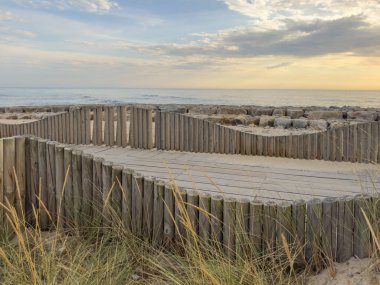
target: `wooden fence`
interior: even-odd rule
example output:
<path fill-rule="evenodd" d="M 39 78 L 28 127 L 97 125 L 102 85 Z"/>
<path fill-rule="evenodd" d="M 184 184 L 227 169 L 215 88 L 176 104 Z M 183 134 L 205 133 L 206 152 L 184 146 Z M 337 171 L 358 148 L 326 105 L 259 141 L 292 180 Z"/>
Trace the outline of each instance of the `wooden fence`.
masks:
<path fill-rule="evenodd" d="M 127 114 L 129 109 L 125 106 L 100 106 L 92 107 L 88 106 L 50 116 L 34 122 L 19 124 L 0 124 L 0 138 L 18 135 L 32 135 L 47 139 L 70 144 L 88 144 L 126 147 L 128 145 L 137 148 L 153 148 L 152 119 L 152 109 L 133 107 L 129 108 L 131 113 L 129 121 Z"/>
<path fill-rule="evenodd" d="M 29 223 L 34 224 L 33 208 L 38 215 L 39 223 L 44 230 L 55 227 L 62 228 L 89 223 L 98 223 L 105 226 L 112 226 L 117 217 L 127 229 L 158 246 L 169 246 L 180 243 L 181 237 L 187 233 L 184 220 L 189 221 L 200 242 L 222 248 L 227 256 L 233 258 L 237 255 L 258 256 L 274 250 L 281 250 L 284 240 L 288 243 L 297 262 L 313 264 L 322 267 L 327 258 L 341 263 L 353 256 L 364 258 L 376 254 L 374 239 L 366 222 L 366 216 L 373 225 L 375 233 L 379 234 L 380 199 L 378 195 L 359 195 L 354 197 L 330 198 L 319 200 L 286 202 L 277 204 L 273 202 L 263 203 L 257 200 L 237 199 L 217 195 L 215 196 L 175 187 L 174 183 L 165 183 L 152 177 L 146 177 L 129 169 L 79 151 L 71 146 L 34 137 L 13 137 L 0 140 L 0 203 L 14 205 L 20 215 L 25 210 Z M 0 206 L 0 221 L 8 228 L 7 210 Z"/>
<path fill-rule="evenodd" d="M 333 161 L 345 161 L 371 163 L 380 163 L 380 122 L 372 122 L 360 123 L 348 126 L 315 133 L 283 136 L 270 136 L 258 135 L 241 131 L 225 126 L 213 123 L 205 119 L 189 116 L 191 115 L 172 112 L 156 112 L 156 143 L 157 149 L 197 152 L 268 156 L 304 159 L 315 159 Z"/>
<path fill-rule="evenodd" d="M 178 112 L 156 110 L 154 120 L 155 124 L 153 128 L 153 109 L 132 107 L 128 110 L 126 106 L 97 106 L 95 107 L 84 107 L 45 118 L 34 122 L 22 124 L 0 124 L 0 137 L 7 137 L 17 135 L 32 135 L 47 139 L 70 144 L 88 144 L 126 147 L 128 145 L 135 148 L 150 149 L 156 146 L 157 149 L 195 152 L 252 155 L 306 159 L 315 159 L 331 161 L 345 161 L 371 163 L 380 163 L 380 122 L 366 122 L 316 133 L 282 136 L 264 136 L 241 131 L 202 119 Z"/>

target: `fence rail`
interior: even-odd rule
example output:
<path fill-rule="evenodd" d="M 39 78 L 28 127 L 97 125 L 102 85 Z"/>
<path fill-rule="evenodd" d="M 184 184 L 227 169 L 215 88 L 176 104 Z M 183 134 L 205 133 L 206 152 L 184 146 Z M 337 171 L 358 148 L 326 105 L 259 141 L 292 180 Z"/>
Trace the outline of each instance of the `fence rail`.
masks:
<path fill-rule="evenodd" d="M 89 222 L 101 225 L 112 226 L 114 216 L 118 217 L 127 229 L 156 245 L 169 246 L 179 241 L 182 235 L 186 233 L 185 214 L 200 242 L 222 247 L 226 255 L 233 259 L 237 255 L 262 255 L 270 250 L 283 248 L 285 241 L 292 251 L 298 244 L 302 250 L 296 254 L 299 261 L 323 266 L 325 257 L 342 263 L 353 256 L 364 258 L 376 253 L 374 241 L 366 221 L 368 217 L 378 234 L 380 211 L 380 195 L 359 195 L 354 197 L 330 198 L 323 200 L 300 201 L 277 203 L 272 202 L 264 203 L 257 200 L 235 199 L 218 195 L 214 196 L 176 187 L 174 183 L 165 183 L 152 177 L 146 177 L 129 169 L 84 153 L 71 146 L 34 137 L 19 137 L 0 139 L 0 203 L 13 205 L 21 216 L 24 210 L 30 224 L 35 224 L 33 211 L 38 213 L 39 224 L 44 230 L 56 226 L 64 228 Z M 4 208 L 0 206 L 0 220 L 6 229 L 10 229 Z"/>

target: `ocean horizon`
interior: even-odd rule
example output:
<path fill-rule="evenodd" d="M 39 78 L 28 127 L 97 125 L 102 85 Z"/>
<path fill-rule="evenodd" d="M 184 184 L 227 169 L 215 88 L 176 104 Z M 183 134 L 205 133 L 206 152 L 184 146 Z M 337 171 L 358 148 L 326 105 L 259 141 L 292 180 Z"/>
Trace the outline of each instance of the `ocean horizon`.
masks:
<path fill-rule="evenodd" d="M 280 106 L 314 106 L 327 107 L 334 106 L 338 107 L 347 106 L 356 106 L 365 108 L 370 107 L 375 108 L 380 106 L 380 90 L 321 90 L 299 89 L 204 89 L 200 88 L 196 89 L 176 88 L 36 88 L 0 87 L 0 106 L 9 106 L 46 105 L 57 105 L 66 104 L 70 105 L 83 104 L 113 104 L 134 103 L 157 104 L 214 104 L 237 105 Z"/>

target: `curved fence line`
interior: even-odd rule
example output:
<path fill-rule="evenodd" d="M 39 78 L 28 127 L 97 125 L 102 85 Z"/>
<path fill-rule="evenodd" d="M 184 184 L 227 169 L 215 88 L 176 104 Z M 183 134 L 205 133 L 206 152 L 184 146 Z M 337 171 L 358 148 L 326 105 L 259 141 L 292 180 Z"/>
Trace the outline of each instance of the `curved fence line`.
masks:
<path fill-rule="evenodd" d="M 268 156 L 304 159 L 315 159 L 331 161 L 345 161 L 371 163 L 380 163 L 380 122 L 366 122 L 316 133 L 282 136 L 270 136 L 258 135 L 238 130 L 218 124 L 213 123 L 205 119 L 194 117 L 176 112 L 170 112 L 160 111 L 155 114 L 156 142 L 157 149 L 197 152 Z"/>
<path fill-rule="evenodd" d="M 195 234 L 198 242 L 222 248 L 228 257 L 235 258 L 236 254 L 249 258 L 253 255 L 257 257 L 274 250 L 289 247 L 297 262 L 322 267 L 329 261 L 345 262 L 352 256 L 364 258 L 376 255 L 375 240 L 365 219 L 369 219 L 374 227 L 378 226 L 380 215 L 380 195 L 359 195 L 354 197 L 330 198 L 322 200 L 300 201 L 277 203 L 270 202 L 264 203 L 257 200 L 239 199 L 205 194 L 176 187 L 174 182 L 165 183 L 152 177 L 146 177 L 130 169 L 79 151 L 72 146 L 34 137 L 20 137 L 0 139 L 0 203 L 13 205 L 20 215 L 25 212 L 29 223 L 33 225 L 37 216 L 39 226 L 44 229 L 69 227 L 89 222 L 105 226 L 112 226 L 114 217 L 123 222 L 124 226 L 135 234 L 159 246 L 170 246 L 180 243 L 184 236 Z M 5 229 L 11 230 L 6 212 L 1 206 L 0 213 L 0 220 Z M 191 223 L 191 234 L 186 230 Z"/>
<path fill-rule="evenodd" d="M 126 147 L 128 145 L 134 148 L 150 149 L 154 147 L 158 149 L 194 152 L 254 155 L 303 159 L 315 159 L 331 161 L 345 161 L 371 163 L 380 163 L 380 122 L 366 122 L 316 133 L 282 136 L 268 136 L 258 135 L 238 130 L 175 111 L 156 110 L 153 118 L 153 109 L 134 107 L 125 106 L 101 106 L 91 107 L 87 106 L 52 116 L 33 122 L 21 124 L 0 124 L 0 137 L 7 137 L 17 135 L 33 135 L 62 143 L 79 144 L 88 144 Z"/>

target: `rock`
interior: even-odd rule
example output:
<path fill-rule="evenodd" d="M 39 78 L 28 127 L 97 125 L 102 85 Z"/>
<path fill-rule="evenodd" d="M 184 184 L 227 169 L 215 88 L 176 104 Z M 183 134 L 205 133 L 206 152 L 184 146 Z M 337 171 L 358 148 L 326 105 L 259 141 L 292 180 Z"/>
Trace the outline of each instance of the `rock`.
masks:
<path fill-rule="evenodd" d="M 328 126 L 328 124 L 326 120 L 309 120 L 309 124 L 312 129 L 319 130 L 326 130 Z"/>
<path fill-rule="evenodd" d="M 243 125 L 243 121 L 241 119 L 237 118 L 233 119 L 232 118 L 231 125 L 235 126 L 239 125 Z"/>
<path fill-rule="evenodd" d="M 189 113 L 204 114 L 208 115 L 212 115 L 217 114 L 218 110 L 217 106 L 212 106 L 200 105 L 197 105 L 189 107 Z"/>
<path fill-rule="evenodd" d="M 241 115 L 241 114 L 245 115 L 247 114 L 247 110 L 245 108 L 237 106 L 222 106 L 218 108 L 217 113 L 220 114 L 226 114 Z"/>
<path fill-rule="evenodd" d="M 5 107 L 5 112 L 8 113 L 23 113 L 23 111 L 24 111 L 22 107 L 7 107 L 6 109 Z"/>
<path fill-rule="evenodd" d="M 257 116 L 264 116 L 262 115 L 272 116 L 273 114 L 274 109 L 272 108 L 259 108 L 257 111 L 256 117 Z"/>
<path fill-rule="evenodd" d="M 377 116 L 376 112 L 370 111 L 350 111 L 348 112 L 347 113 L 347 119 L 352 120 L 360 120 L 369 121 L 373 121 L 377 120 Z"/>
<path fill-rule="evenodd" d="M 325 110 L 323 111 L 311 111 L 306 114 L 309 120 L 313 120 L 328 119 L 343 119 L 343 112 L 334 110 L 335 111 L 329 111 Z"/>
<path fill-rule="evenodd" d="M 285 109 L 281 109 L 277 108 L 279 109 L 274 109 L 273 114 L 272 112 L 272 116 L 284 117 L 286 115 L 286 111 Z"/>
<path fill-rule="evenodd" d="M 17 120 L 18 119 L 18 115 L 17 114 L 14 114 L 7 116 L 6 119 L 11 120 Z"/>
<path fill-rule="evenodd" d="M 281 127 L 286 129 L 291 127 L 292 123 L 292 119 L 289 117 L 277 117 L 276 119 L 275 117 L 274 123 L 274 127 Z"/>
<path fill-rule="evenodd" d="M 64 112 L 66 111 L 66 108 L 63 106 L 54 106 L 51 108 L 53 110 L 51 111 L 57 113 Z"/>
<path fill-rule="evenodd" d="M 262 127 L 272 126 L 274 125 L 275 117 L 271 116 L 267 116 L 265 115 L 260 117 L 259 126 Z"/>
<path fill-rule="evenodd" d="M 331 129 L 334 129 L 343 127 L 347 125 L 348 125 L 347 121 L 330 121 L 329 124 Z"/>
<path fill-rule="evenodd" d="M 292 118 L 293 119 L 297 119 L 303 116 L 304 115 L 304 111 L 303 109 L 295 108 L 289 108 L 288 110 L 287 108 L 286 115 Z"/>
<path fill-rule="evenodd" d="M 293 119 L 292 123 L 293 127 L 299 129 L 306 128 L 308 124 L 308 120 L 304 119 Z"/>
<path fill-rule="evenodd" d="M 250 125 L 253 125 L 251 124 L 258 126 L 260 122 L 260 116 L 255 116 L 250 118 L 252 118 L 250 121 Z"/>

